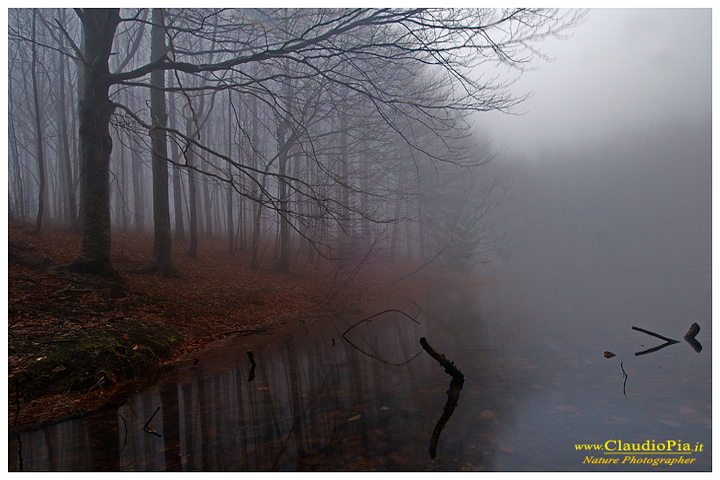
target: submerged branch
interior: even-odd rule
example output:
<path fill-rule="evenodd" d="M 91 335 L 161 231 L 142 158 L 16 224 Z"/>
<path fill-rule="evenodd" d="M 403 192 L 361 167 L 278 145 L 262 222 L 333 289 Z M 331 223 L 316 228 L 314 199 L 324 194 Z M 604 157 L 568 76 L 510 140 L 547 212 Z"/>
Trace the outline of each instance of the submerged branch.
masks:
<path fill-rule="evenodd" d="M 419 352 L 407 361 L 400 363 L 389 362 L 361 349 L 346 337 L 346 334 L 361 323 L 368 322 L 372 319 L 386 313 L 394 312 L 402 314 L 418 325 L 421 324 L 417 320 L 401 310 L 395 309 L 387 309 L 363 319 L 357 322 L 346 329 L 342 336 L 351 346 L 367 356 L 386 364 L 396 366 L 406 365 L 420 355 L 421 352 Z"/>

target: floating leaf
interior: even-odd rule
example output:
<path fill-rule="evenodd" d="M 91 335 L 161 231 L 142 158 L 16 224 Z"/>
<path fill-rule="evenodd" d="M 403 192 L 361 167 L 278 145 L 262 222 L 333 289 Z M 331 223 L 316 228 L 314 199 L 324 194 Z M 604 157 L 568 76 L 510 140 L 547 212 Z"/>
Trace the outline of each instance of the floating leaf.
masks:
<path fill-rule="evenodd" d="M 604 354 L 605 358 L 611 358 L 615 356 L 616 356 L 613 352 L 607 351 L 605 351 Z"/>
<path fill-rule="evenodd" d="M 386 411 L 390 409 L 390 407 L 384 406 L 383 407 L 382 405 L 381 410 Z"/>
<path fill-rule="evenodd" d="M 353 421 L 354 421 L 361 418 L 362 415 L 360 414 L 356 414 L 358 415 L 353 416 L 348 419 L 348 422 Z"/>
<path fill-rule="evenodd" d="M 480 416 L 483 418 L 487 419 L 494 418 L 495 416 L 495 415 L 492 411 L 488 410 L 485 410 L 481 412 Z"/>

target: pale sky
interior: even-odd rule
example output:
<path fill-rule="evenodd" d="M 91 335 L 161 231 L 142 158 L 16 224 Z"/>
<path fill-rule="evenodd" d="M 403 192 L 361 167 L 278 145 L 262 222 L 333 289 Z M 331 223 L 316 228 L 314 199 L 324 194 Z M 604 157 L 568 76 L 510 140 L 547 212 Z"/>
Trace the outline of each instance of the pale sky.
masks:
<path fill-rule="evenodd" d="M 525 73 L 513 88 L 516 93 L 535 92 L 533 97 L 517 108 L 517 112 L 528 112 L 521 116 L 511 116 L 498 113 L 485 113 L 478 116 L 477 125 L 488 134 L 494 146 L 512 156 L 531 156 L 537 151 L 561 147 L 577 141 L 611 138 L 614 132 L 630 129 L 646 130 L 669 120 L 685 122 L 707 122 L 711 108 L 711 15 L 709 9 L 593 9 L 582 25 L 572 30 L 572 38 L 565 40 L 550 39 L 538 45 L 543 52 L 555 59 L 551 62 L 537 61 L 538 70 Z"/>

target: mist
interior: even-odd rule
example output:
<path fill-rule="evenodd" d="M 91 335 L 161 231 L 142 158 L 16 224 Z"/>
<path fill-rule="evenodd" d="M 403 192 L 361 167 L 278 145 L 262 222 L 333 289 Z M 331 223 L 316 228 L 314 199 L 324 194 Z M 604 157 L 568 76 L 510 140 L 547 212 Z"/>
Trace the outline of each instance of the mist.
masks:
<path fill-rule="evenodd" d="M 712 157 L 711 10 L 662 9 L 186 8 L 8 8 L 8 285 L 9 470 L 587 471 L 710 470 L 712 421 Z M 661 458 L 603 448 L 621 443 L 668 445 Z M 678 438 L 689 448 L 673 452 L 666 440 Z"/>
<path fill-rule="evenodd" d="M 494 145 L 508 155 L 505 172 L 512 181 L 512 200 L 501 206 L 494 217 L 508 233 L 513 243 L 506 256 L 499 255 L 494 266 L 500 270 L 565 273 L 644 272 L 711 268 L 712 172 L 710 10 L 646 10 L 602 9 L 591 10 L 584 24 L 573 30 L 571 39 L 548 42 L 546 50 L 553 60 L 519 79 L 517 88 L 528 87 L 535 92 L 516 116 L 499 116 L 479 122 L 493 133 Z"/>

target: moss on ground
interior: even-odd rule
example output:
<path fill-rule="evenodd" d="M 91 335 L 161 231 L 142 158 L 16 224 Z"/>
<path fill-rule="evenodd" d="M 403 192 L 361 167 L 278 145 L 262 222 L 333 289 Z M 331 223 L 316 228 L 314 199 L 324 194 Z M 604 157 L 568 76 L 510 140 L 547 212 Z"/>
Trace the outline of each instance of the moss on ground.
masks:
<path fill-rule="evenodd" d="M 43 396 L 73 392 L 86 392 L 98 388 L 104 388 L 125 380 L 133 380 L 156 371 L 171 358 L 174 349 L 182 344 L 184 338 L 171 326 L 156 322 L 133 320 L 121 320 L 102 328 L 87 330 L 55 340 L 47 340 L 43 355 L 32 360 L 15 378 L 10 388 L 19 390 L 20 396 L 26 401 Z"/>

